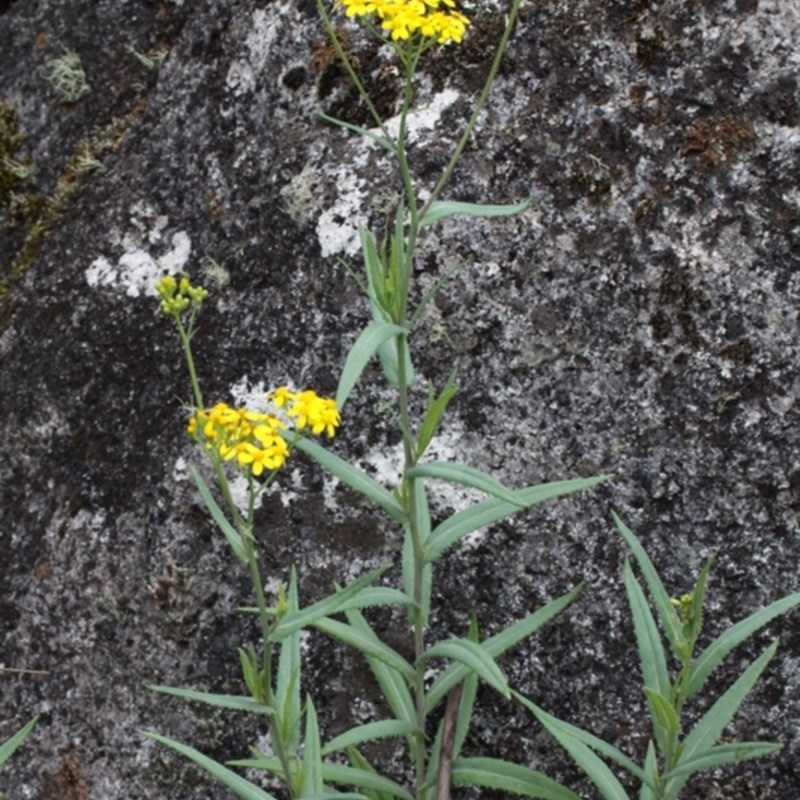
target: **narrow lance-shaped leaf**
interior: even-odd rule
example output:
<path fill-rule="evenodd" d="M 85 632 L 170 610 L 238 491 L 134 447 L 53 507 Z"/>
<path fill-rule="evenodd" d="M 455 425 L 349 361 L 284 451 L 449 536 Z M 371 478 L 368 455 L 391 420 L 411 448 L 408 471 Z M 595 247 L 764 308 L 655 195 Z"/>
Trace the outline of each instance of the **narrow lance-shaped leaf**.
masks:
<path fill-rule="evenodd" d="M 659 800 L 655 787 L 659 784 L 658 761 L 653 740 L 649 740 L 648 743 L 644 766 L 644 770 L 651 782 L 643 781 L 640 788 L 639 800 Z"/>
<path fill-rule="evenodd" d="M 620 765 L 633 776 L 642 782 L 648 784 L 654 791 L 657 784 L 657 776 L 649 776 L 630 758 L 607 742 L 594 735 L 571 724 L 547 714 L 523 695 L 512 690 L 513 697 L 531 711 L 538 718 L 540 714 L 546 716 L 560 728 L 564 734 L 569 736 Z"/>
<path fill-rule="evenodd" d="M 591 478 L 560 481 L 529 487 L 515 491 L 516 502 L 512 503 L 492 498 L 475 504 L 451 516 L 434 529 L 425 547 L 425 557 L 427 561 L 433 562 L 448 548 L 465 536 L 519 511 L 548 500 L 590 488 L 608 479 L 610 475 L 602 475 Z"/>
<path fill-rule="evenodd" d="M 518 204 L 491 205 L 452 201 L 433 201 L 419 224 L 424 225 L 432 224 L 450 216 L 459 215 L 488 218 L 495 217 L 511 216 L 522 212 L 529 208 L 532 202 L 532 198 Z"/>
<path fill-rule="evenodd" d="M 700 690 L 709 676 L 729 653 L 756 631 L 778 616 L 789 611 L 800 603 L 800 593 L 795 593 L 772 603 L 731 626 L 712 642 L 696 659 L 692 665 L 691 674 L 686 690 L 686 698 L 691 697 Z"/>
<path fill-rule="evenodd" d="M 278 664 L 276 690 L 276 701 L 279 710 L 281 734 L 286 749 L 290 755 L 296 756 L 300 743 L 301 695 L 300 679 L 301 669 L 301 654 L 300 629 L 284 638 L 280 645 Z M 292 567 L 286 600 L 288 608 L 286 613 L 299 615 L 298 584 L 296 570 Z"/>
<path fill-rule="evenodd" d="M 388 738 L 408 735 L 414 733 L 417 727 L 413 724 L 402 720 L 393 719 L 391 720 L 381 720 L 354 727 L 337 736 L 321 748 L 323 756 L 367 742 L 371 742 L 381 738 Z"/>
<path fill-rule="evenodd" d="M 202 477 L 195 467 L 190 464 L 189 471 L 196 485 L 205 505 L 218 527 L 225 537 L 237 558 L 243 563 L 248 563 L 243 542 L 240 535 L 226 517 L 214 498 Z"/>
<path fill-rule="evenodd" d="M 652 562 L 636 536 L 622 521 L 616 513 L 612 511 L 612 518 L 616 526 L 631 549 L 653 600 L 660 621 L 674 654 L 680 659 L 684 640 L 682 625 L 659 576 Z"/>
<path fill-rule="evenodd" d="M 419 431 L 415 456 L 417 460 L 423 455 L 435 435 L 443 415 L 450 401 L 458 391 L 455 381 L 455 370 L 449 376 L 442 391 L 438 397 L 435 394 L 433 384 L 429 382 L 428 391 L 428 401 L 426 411 Z"/>
<path fill-rule="evenodd" d="M 233 695 L 210 693 L 182 688 L 159 685 L 147 685 L 147 688 L 153 691 L 178 697 L 185 700 L 203 703 L 207 705 L 260 714 L 269 714 L 273 710 L 268 706 L 259 702 L 250 696 Z"/>
<path fill-rule="evenodd" d="M 387 793 L 402 800 L 414 800 L 413 796 L 402 786 L 394 781 L 376 773 L 340 764 L 322 762 L 322 776 L 325 783 L 355 786 L 368 791 L 374 791 Z M 229 762 L 234 766 L 264 770 L 282 778 L 283 770 L 279 760 L 273 756 L 267 756 L 256 751 L 254 757 Z"/>
<path fill-rule="evenodd" d="M 630 800 L 620 782 L 603 761 L 579 738 L 573 735 L 569 728 L 565 727 L 562 722 L 531 703 L 525 703 L 534 713 L 539 721 L 569 754 L 596 787 L 605 800 Z"/>
<path fill-rule="evenodd" d="M 508 488 L 498 480 L 489 474 L 475 468 L 461 464 L 445 462 L 427 462 L 411 468 L 406 471 L 406 477 L 424 477 L 446 481 L 477 489 L 521 508 L 528 507 L 518 497 L 515 491 Z"/>
<path fill-rule="evenodd" d="M 342 120 L 322 112 L 318 112 L 319 116 L 324 120 L 332 124 L 359 134 L 374 141 L 394 155 L 396 154 L 396 146 L 389 139 L 361 126 Z"/>
<path fill-rule="evenodd" d="M 435 657 L 452 659 L 458 661 L 475 673 L 485 682 L 505 697 L 510 697 L 510 691 L 506 678 L 495 662 L 491 654 L 479 644 L 466 639 L 450 639 L 437 643 L 424 652 L 420 657 L 423 662 Z"/>
<path fill-rule="evenodd" d="M 781 750 L 783 745 L 767 742 L 735 742 L 716 746 L 690 761 L 682 762 L 674 769 L 662 776 L 665 780 L 684 775 L 690 775 L 700 771 L 717 768 L 738 763 L 742 761 L 771 755 Z"/>
<path fill-rule="evenodd" d="M 306 725 L 304 739 L 304 749 L 302 763 L 302 777 L 303 789 L 301 797 L 320 795 L 323 791 L 323 764 L 322 760 L 320 736 L 316 712 L 311 698 L 309 695 L 306 700 Z"/>
<path fill-rule="evenodd" d="M 271 794 L 209 757 L 189 746 L 164 736 L 149 731 L 140 731 L 143 735 L 161 743 L 190 759 L 243 800 L 277 800 Z"/>
<path fill-rule="evenodd" d="M 312 624 L 319 619 L 340 612 L 349 601 L 387 571 L 388 566 L 376 569 L 360 577 L 346 587 L 307 607 L 296 611 L 290 611 L 282 617 L 270 637 L 274 641 L 279 641 L 299 630 Z"/>
<path fill-rule="evenodd" d="M 454 784 L 465 785 L 514 793 L 521 796 L 546 800 L 581 800 L 580 796 L 542 773 L 521 765 L 503 760 L 481 757 L 457 759 L 454 763 L 451 776 Z"/>
<path fill-rule="evenodd" d="M 704 757 L 714 745 L 777 650 L 778 641 L 776 638 L 771 644 L 722 695 L 694 726 L 683 742 L 679 759 L 676 767 Z M 689 775 L 682 775 L 668 783 L 663 800 L 675 800 L 688 779 Z"/>
<path fill-rule="evenodd" d="M 626 558 L 624 568 L 624 582 L 634 625 L 634 629 L 645 688 L 651 708 L 654 728 L 660 751 L 664 753 L 670 752 L 675 733 L 666 723 L 664 706 L 655 698 L 669 698 L 671 689 L 666 660 L 659 631 L 642 590 L 632 571 L 630 564 Z"/>
<path fill-rule="evenodd" d="M 569 606 L 582 590 L 584 584 L 580 584 L 564 595 L 548 603 L 543 607 L 523 618 L 502 631 L 484 640 L 481 645 L 491 657 L 496 659 L 510 648 L 531 635 Z M 428 707 L 431 709 L 439 702 L 459 683 L 466 679 L 470 673 L 469 668 L 458 662 L 447 667 L 433 682 L 428 692 Z"/>
<path fill-rule="evenodd" d="M 387 489 L 364 472 L 343 459 L 310 440 L 305 438 L 300 438 L 292 444 L 316 461 L 329 473 L 360 493 L 371 502 L 381 508 L 396 521 L 404 525 L 407 521 L 407 517 L 402 507 Z"/>
<path fill-rule="evenodd" d="M 402 675 L 410 684 L 415 680 L 415 672 L 412 666 L 395 650 L 387 645 L 379 639 L 370 637 L 351 625 L 327 618 L 314 620 L 313 625 L 320 631 L 341 641 L 355 648 L 365 654 L 382 661 Z"/>
<path fill-rule="evenodd" d="M 364 755 L 356 747 L 349 747 L 347 753 L 351 767 L 372 775 L 378 775 L 377 771 Z M 368 790 L 368 794 L 369 800 L 392 800 L 393 795 L 388 792 L 383 792 L 375 790 Z"/>
<path fill-rule="evenodd" d="M 398 720 L 414 724 L 416 720 L 415 706 L 406 682 L 401 673 L 389 666 L 384 662 L 367 654 L 366 659 L 380 687 L 382 695 L 394 715 Z M 379 642 L 380 640 L 362 614 L 356 610 L 346 612 L 347 619 L 351 626 L 367 637 L 371 638 Z"/>
<path fill-rule="evenodd" d="M 38 719 L 38 714 L 28 722 L 19 730 L 3 743 L 0 747 L 0 765 L 6 762 L 22 744 L 28 736 L 36 724 Z"/>
<path fill-rule="evenodd" d="M 350 394 L 360 378 L 365 367 L 377 352 L 382 344 L 393 337 L 406 335 L 406 330 L 399 326 L 384 322 L 373 322 L 364 329 L 350 349 L 340 376 L 336 397 L 337 409 L 342 410 Z"/>

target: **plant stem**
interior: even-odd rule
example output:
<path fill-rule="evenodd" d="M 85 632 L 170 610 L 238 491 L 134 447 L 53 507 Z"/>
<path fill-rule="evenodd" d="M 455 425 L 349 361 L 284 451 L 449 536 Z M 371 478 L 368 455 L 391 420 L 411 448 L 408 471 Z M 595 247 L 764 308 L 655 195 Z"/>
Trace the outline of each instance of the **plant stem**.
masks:
<path fill-rule="evenodd" d="M 517 18 L 522 0 L 513 0 L 504 31 L 498 46 L 488 75 L 469 120 L 459 141 L 443 173 L 420 212 L 420 217 L 423 218 L 433 202 L 437 199 L 451 178 L 454 170 L 473 132 L 480 114 L 483 109 L 488 98 L 506 50 L 509 39 Z"/>
<path fill-rule="evenodd" d="M 270 710 L 267 715 L 270 727 L 272 746 L 281 764 L 285 777 L 285 783 L 292 798 L 296 796 L 288 757 L 282 735 L 279 715 L 272 686 L 272 645 L 270 641 L 272 626 L 267 608 L 262 579 L 260 573 L 253 534 L 253 525 L 255 493 L 251 477 L 248 486 L 248 508 L 247 519 L 244 523 L 246 530 L 240 530 L 245 548 L 245 553 L 255 594 L 261 631 L 263 679 L 261 685 L 263 696 L 263 702 Z"/>

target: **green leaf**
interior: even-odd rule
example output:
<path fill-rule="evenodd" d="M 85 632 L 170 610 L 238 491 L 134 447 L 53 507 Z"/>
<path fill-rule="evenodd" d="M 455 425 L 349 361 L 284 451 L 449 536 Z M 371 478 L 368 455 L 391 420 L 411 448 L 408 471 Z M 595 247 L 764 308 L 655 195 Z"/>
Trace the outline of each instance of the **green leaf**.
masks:
<path fill-rule="evenodd" d="M 415 566 L 413 540 L 409 526 L 405 526 L 401 558 L 403 585 L 405 592 L 410 596 L 414 595 Z M 432 578 L 432 567 L 430 563 L 424 563 L 422 569 L 422 583 L 420 592 L 423 628 L 427 623 L 427 618 L 431 604 Z M 408 605 L 408 619 L 410 628 L 415 624 L 415 606 Z"/>
<path fill-rule="evenodd" d="M 607 742 L 588 732 L 566 722 L 550 716 L 524 696 L 512 690 L 513 697 L 527 708 L 538 718 L 540 714 L 547 716 L 562 729 L 564 733 L 617 763 L 636 778 L 644 783 L 652 783 L 645 772 L 634 762 L 630 758 Z"/>
<path fill-rule="evenodd" d="M 366 742 L 370 742 L 382 738 L 412 735 L 416 730 L 416 726 L 409 722 L 396 719 L 382 720 L 354 727 L 334 738 L 322 748 L 322 756 L 327 755 Z"/>
<path fill-rule="evenodd" d="M 415 606 L 414 601 L 405 593 L 392 587 L 385 586 L 365 587 L 357 594 L 342 604 L 339 611 L 377 606 L 390 605 Z"/>
<path fill-rule="evenodd" d="M 290 611 L 280 619 L 277 626 L 270 636 L 272 641 L 279 641 L 292 634 L 315 623 L 319 619 L 342 611 L 346 604 L 355 598 L 363 589 L 376 580 L 388 570 L 389 566 L 376 569 L 360 577 L 346 587 L 337 591 L 325 598 L 299 611 Z"/>
<path fill-rule="evenodd" d="M 383 343 L 397 336 L 404 336 L 408 333 L 403 327 L 385 322 L 373 322 L 364 329 L 350 349 L 340 376 L 336 397 L 337 409 L 342 410 L 352 390 L 357 383 L 364 369 Z"/>
<path fill-rule="evenodd" d="M 433 562 L 448 548 L 467 535 L 521 510 L 553 498 L 566 495 L 592 487 L 610 478 L 609 474 L 591 478 L 560 481 L 529 487 L 515 491 L 516 504 L 492 498 L 475 504 L 453 515 L 435 528 L 424 548 L 426 561 Z"/>
<path fill-rule="evenodd" d="M 772 643 L 745 671 L 699 720 L 684 740 L 676 768 L 700 758 L 712 748 L 771 659 L 777 650 L 778 640 L 774 639 Z M 663 800 L 676 800 L 689 775 L 683 775 L 671 781 L 667 785 Z"/>
<path fill-rule="evenodd" d="M 361 126 L 341 120 L 337 118 L 318 111 L 319 116 L 326 121 L 332 124 L 359 134 L 374 141 L 386 149 L 392 154 L 396 154 L 396 148 L 393 142 Z"/>
<path fill-rule="evenodd" d="M 421 477 L 442 480 L 477 489 L 512 504 L 518 508 L 528 507 L 518 499 L 516 493 L 508 488 L 494 477 L 478 469 L 461 464 L 445 462 L 427 462 L 408 469 L 405 473 L 407 477 Z"/>
<path fill-rule="evenodd" d="M 776 753 L 782 749 L 782 745 L 768 742 L 737 742 L 715 746 L 690 761 L 682 762 L 675 768 L 662 777 L 666 780 L 685 775 L 687 776 L 703 770 L 716 768 L 740 762 L 746 760 L 763 757 Z"/>
<path fill-rule="evenodd" d="M 284 638 L 281 643 L 278 664 L 275 700 L 279 709 L 280 731 L 284 746 L 289 755 L 296 757 L 300 744 L 301 700 L 301 641 L 300 628 Z M 288 605 L 287 614 L 299 614 L 298 584 L 296 570 L 292 568 L 286 601 Z"/>
<path fill-rule="evenodd" d="M 633 620 L 641 669 L 645 686 L 645 692 L 650 702 L 653 724 L 660 751 L 664 753 L 671 752 L 670 737 L 674 738 L 674 732 L 663 723 L 667 712 L 663 705 L 654 702 L 648 692 L 665 699 L 670 696 L 671 687 L 667 665 L 659 631 L 642 590 L 632 571 L 630 564 L 626 558 L 624 566 L 624 582 Z"/>
<path fill-rule="evenodd" d="M 650 777 L 651 783 L 643 781 L 640 788 L 639 800 L 659 800 L 658 794 L 655 787 L 659 784 L 658 761 L 652 738 L 648 743 L 644 767 L 645 773 Z"/>
<path fill-rule="evenodd" d="M 442 658 L 451 659 L 459 662 L 475 673 L 485 682 L 505 697 L 510 697 L 510 690 L 507 680 L 493 658 L 483 646 L 467 639 L 454 639 L 437 642 L 420 656 L 420 661 L 427 661 L 433 658 Z"/>
<path fill-rule="evenodd" d="M 682 624 L 654 566 L 640 542 L 630 529 L 623 522 L 612 510 L 612 518 L 616 526 L 632 551 L 652 598 L 661 624 L 674 654 L 681 660 L 683 649 L 684 639 Z"/>
<path fill-rule="evenodd" d="M 500 632 L 483 641 L 482 646 L 489 655 L 495 659 L 524 639 L 530 636 L 571 604 L 583 588 L 583 583 L 564 594 Z M 465 680 L 472 673 L 465 665 L 458 663 L 449 666 L 435 678 L 427 694 L 428 708 L 431 709 L 439 702 L 459 683 Z"/>
<path fill-rule="evenodd" d="M 306 726 L 304 740 L 304 748 L 302 764 L 303 786 L 301 797 L 320 795 L 323 791 L 323 765 L 321 751 L 320 735 L 316 713 L 311 697 L 307 695 L 306 704 Z"/>
<path fill-rule="evenodd" d="M 413 796 L 401 785 L 370 770 L 366 770 L 348 766 L 323 762 L 322 767 L 322 777 L 325 782 L 330 783 L 355 786 L 366 790 L 388 794 L 401 800 L 414 800 Z M 279 760 L 273 756 L 267 756 L 254 749 L 255 757 L 230 762 L 235 766 L 264 770 L 282 778 L 283 770 Z"/>
<path fill-rule="evenodd" d="M 618 780 L 602 760 L 583 742 L 582 738 L 574 735 L 568 726 L 528 701 L 525 705 L 533 711 L 539 721 L 572 757 L 576 764 L 580 767 L 606 800 L 630 800 L 624 789 Z"/>
<path fill-rule="evenodd" d="M 541 798 L 545 800 L 580 800 L 579 796 L 566 787 L 553 780 L 542 773 L 514 763 L 498 759 L 477 757 L 473 758 L 460 758 L 454 761 L 450 778 L 454 784 L 500 790 L 531 798 Z"/>
<path fill-rule="evenodd" d="M 377 774 L 376 770 L 363 754 L 358 751 L 355 747 L 349 747 L 347 753 L 351 767 L 373 774 Z M 391 800 L 393 794 L 374 790 L 367 790 L 367 794 L 370 800 Z"/>
<path fill-rule="evenodd" d="M 378 659 L 399 673 L 410 683 L 414 682 L 416 674 L 412 666 L 396 651 L 376 637 L 369 636 L 351 625 L 328 618 L 314 620 L 313 625 L 320 631 L 341 641 L 355 648 L 365 655 Z"/>
<path fill-rule="evenodd" d="M 330 783 L 355 786 L 362 789 L 375 791 L 389 794 L 402 800 L 413 800 L 413 796 L 402 786 L 394 781 L 381 775 L 365 770 L 338 764 L 324 763 L 323 768 L 323 778 Z"/>
<path fill-rule="evenodd" d="M 204 703 L 208 705 L 259 714 L 270 714 L 273 710 L 268 706 L 259 702 L 252 697 L 235 695 L 217 694 L 174 687 L 148 684 L 147 688 L 153 691 L 179 697 L 186 700 Z"/>
<path fill-rule="evenodd" d="M 212 759 L 193 748 L 182 743 L 155 733 L 146 731 L 139 731 L 145 736 L 161 743 L 173 749 L 193 761 L 217 780 L 232 791 L 243 800 L 276 800 L 274 796 Z"/>
<path fill-rule="evenodd" d="M 375 322 L 391 322 L 390 293 L 387 283 L 387 276 L 384 264 L 379 254 L 372 234 L 364 226 L 359 226 L 359 234 L 367 279 L 367 296 Z"/>
<path fill-rule="evenodd" d="M 407 517 L 404 510 L 394 497 L 391 492 L 364 472 L 309 439 L 302 438 L 292 443 L 295 447 L 305 453 L 316 461 L 329 473 L 360 493 L 372 503 L 381 508 L 398 523 L 407 524 Z"/>
<path fill-rule="evenodd" d="M 450 401 L 458 393 L 458 388 L 455 384 L 455 370 L 453 370 L 448 377 L 440 395 L 436 398 L 433 384 L 429 381 L 428 390 L 428 401 L 426 411 L 419 432 L 415 456 L 415 460 L 419 459 L 427 449 L 437 430 L 443 415 Z"/>
<path fill-rule="evenodd" d="M 247 563 L 245 548 L 240 535 L 226 517 L 214 498 L 202 477 L 195 467 L 190 464 L 189 471 L 208 510 L 216 524 L 227 540 L 237 558 L 243 563 Z"/>
<path fill-rule="evenodd" d="M 688 637 L 686 661 L 690 660 L 695 649 L 697 641 L 702 630 L 703 620 L 703 612 L 708 576 L 715 560 L 715 554 L 707 559 L 701 571 L 693 591 L 690 609 L 690 620 L 684 634 L 688 633 Z"/>
<path fill-rule="evenodd" d="M 420 220 L 420 226 L 430 225 L 450 216 L 463 215 L 487 218 L 509 216 L 520 213 L 529 208 L 532 202 L 532 198 L 520 204 L 489 205 L 452 201 L 435 201 L 430 204 L 426 213 Z"/>
<path fill-rule="evenodd" d="M 471 724 L 474 706 L 478 688 L 478 677 L 477 673 L 472 673 L 463 681 L 460 700 L 457 714 L 453 741 L 452 756 L 453 760 L 458 758 L 467 735 Z M 477 615 L 473 612 L 470 619 L 469 640 L 476 643 L 480 643 L 480 635 L 478 626 Z"/>
<path fill-rule="evenodd" d="M 686 688 L 686 698 L 691 697 L 700 690 L 709 676 L 731 651 L 751 635 L 776 617 L 789 611 L 800 603 L 800 593 L 795 593 L 772 603 L 733 625 L 716 638 L 694 661 L 691 668 L 691 675 Z"/>
<path fill-rule="evenodd" d="M 680 720 L 676 711 L 668 699 L 658 692 L 645 686 L 643 690 L 647 698 L 655 725 L 662 728 L 668 736 L 673 736 L 681 732 L 681 727 Z"/>
<path fill-rule="evenodd" d="M 0 746 L 0 765 L 6 762 L 21 745 L 29 735 L 36 724 L 39 718 L 37 714 Z"/>
<path fill-rule="evenodd" d="M 416 714 L 415 705 L 402 674 L 377 658 L 367 655 L 366 660 L 376 678 L 383 696 L 392 712 L 398 720 L 411 724 L 416 728 Z M 365 636 L 380 643 L 380 639 L 359 611 L 354 610 L 346 612 L 347 619 L 351 626 Z"/>
<path fill-rule="evenodd" d="M 341 792 L 331 791 L 318 794 L 303 795 L 303 800 L 369 800 L 366 795 L 360 793 L 350 792 Z"/>

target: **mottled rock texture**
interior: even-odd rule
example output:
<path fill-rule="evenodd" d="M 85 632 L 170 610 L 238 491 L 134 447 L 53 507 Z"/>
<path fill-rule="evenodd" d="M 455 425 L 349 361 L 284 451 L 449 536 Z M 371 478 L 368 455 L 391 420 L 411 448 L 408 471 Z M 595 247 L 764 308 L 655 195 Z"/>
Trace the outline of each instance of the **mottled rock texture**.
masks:
<path fill-rule="evenodd" d="M 185 467 L 197 454 L 183 432 L 188 383 L 172 328 L 158 313 L 148 282 L 157 271 L 186 270 L 214 290 L 195 342 L 206 396 L 222 399 L 288 381 L 332 392 L 348 346 L 368 319 L 365 304 L 337 258 L 358 264 L 354 235 L 359 220 L 381 230 L 400 186 L 381 151 L 319 119 L 319 109 L 360 124 L 369 120 L 326 43 L 311 0 L 6 0 L 0 3 L 0 97 L 3 105 L 0 264 L 6 292 L 0 317 L 0 663 L 0 738 L 38 711 L 39 728 L 0 776 L 10 800 L 207 800 L 229 796 L 195 768 L 138 735 L 146 727 L 189 741 L 220 760 L 242 756 L 261 733 L 256 721 L 156 697 L 144 685 L 155 681 L 226 692 L 242 691 L 235 650 L 254 632 L 232 609 L 247 598 L 248 583 L 201 507 Z M 798 588 L 800 475 L 798 332 L 800 208 L 800 4 L 793 0 L 539 0 L 526 3 L 490 103 L 446 196 L 489 203 L 535 198 L 528 212 L 505 221 L 447 222 L 425 240 L 417 277 L 420 294 L 457 261 L 466 265 L 432 304 L 414 341 L 418 372 L 440 384 L 455 365 L 462 388 L 438 445 L 441 453 L 493 471 L 512 485 L 613 471 L 615 480 L 599 489 L 519 516 L 450 553 L 438 576 L 436 631 L 462 633 L 472 607 L 489 633 L 585 579 L 583 598 L 557 622 L 503 661 L 514 683 L 545 707 L 606 736 L 639 757 L 646 728 L 621 580 L 624 549 L 608 518 L 613 506 L 641 536 L 675 593 L 686 591 L 705 557 L 718 550 L 708 609 L 709 636 L 756 608 Z M 396 555 L 399 536 L 383 518 L 299 458 L 258 515 L 269 573 L 282 577 L 296 563 L 306 601 Z M 800 642 L 797 613 L 766 628 L 714 677 L 721 690 L 774 635 L 782 637 L 779 655 L 729 731 L 730 738 L 780 740 L 780 755 L 701 777 L 686 792 L 691 799 L 784 800 L 800 797 Z M 422 190 L 434 183 L 477 95 L 503 24 L 496 6 L 466 5 L 475 22 L 465 44 L 429 57 L 420 76 L 411 165 Z M 382 710 L 359 659 L 313 635 L 306 681 L 329 732 Z M 579 774 L 527 715 L 485 693 L 469 747 L 532 764 L 578 786 Z M 377 369 L 353 396 L 335 450 L 385 473 L 397 450 Z M 354 31 L 348 46 L 383 114 L 393 114 L 399 95 L 398 74 L 383 50 Z M 69 103 L 48 77 L 66 50 L 78 54 L 88 89 Z M 434 511 L 441 517 L 460 500 L 442 492 Z"/>

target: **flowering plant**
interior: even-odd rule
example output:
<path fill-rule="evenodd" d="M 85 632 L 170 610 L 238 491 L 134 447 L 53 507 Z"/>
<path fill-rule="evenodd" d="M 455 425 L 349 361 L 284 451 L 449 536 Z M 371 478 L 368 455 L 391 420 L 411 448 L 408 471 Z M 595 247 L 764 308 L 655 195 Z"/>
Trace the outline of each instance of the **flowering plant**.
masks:
<path fill-rule="evenodd" d="M 580 585 L 490 637 L 482 637 L 475 615 L 464 634 L 429 642 L 435 568 L 447 550 L 473 532 L 541 502 L 595 486 L 609 476 L 570 479 L 515 490 L 472 466 L 427 460 L 426 455 L 457 388 L 452 374 L 438 391 L 430 382 L 419 419 L 411 413 L 415 383 L 410 337 L 424 309 L 449 274 L 414 305 L 413 264 L 425 228 L 455 214 L 488 217 L 520 213 L 529 203 L 486 205 L 440 200 L 487 98 L 517 16 L 521 0 L 514 0 L 488 78 L 448 163 L 423 203 L 409 164 L 407 137 L 415 74 L 423 54 L 432 47 L 459 44 L 471 22 L 448 0 L 340 0 L 333 10 L 358 19 L 397 55 L 406 73 L 396 132 L 392 134 L 365 90 L 333 26 L 328 8 L 318 0 L 321 18 L 348 73 L 374 119 L 378 132 L 326 116 L 326 120 L 381 144 L 394 159 L 405 189 L 383 241 L 364 228 L 359 231 L 365 277 L 355 277 L 369 304 L 372 320 L 354 342 L 342 368 L 335 399 L 280 387 L 268 394 L 271 410 L 204 406 L 191 349 L 199 309 L 208 294 L 185 278 L 165 277 L 158 286 L 162 311 L 175 322 L 188 367 L 194 402 L 187 429 L 212 464 L 223 506 L 194 467 L 190 470 L 206 505 L 237 558 L 250 569 L 261 641 L 238 652 L 248 695 L 230 696 L 159 685 L 152 688 L 190 700 L 264 715 L 269 727 L 269 746 L 227 766 L 184 744 L 159 734 L 146 734 L 192 759 L 244 800 L 274 800 L 273 794 L 229 768 L 235 766 L 261 770 L 280 780 L 289 798 L 365 798 L 369 800 L 448 800 L 452 784 L 464 784 L 549 800 L 579 800 L 577 793 L 530 767 L 495 758 L 468 756 L 461 752 L 470 726 L 479 682 L 525 705 L 592 775 L 608 800 L 625 798 L 591 751 L 601 741 L 551 717 L 510 687 L 497 659 L 563 611 L 581 591 Z M 257 553 L 261 538 L 254 525 L 255 500 L 274 480 L 293 451 L 300 451 L 374 504 L 403 529 L 403 545 L 397 559 L 403 570 L 399 588 L 376 584 L 389 567 L 378 568 L 310 605 L 301 605 L 294 569 L 267 603 Z M 311 627 L 359 651 L 370 667 L 390 711 L 389 717 L 354 726 L 325 742 L 311 697 L 302 698 L 301 632 Z M 387 384 L 394 389 L 396 417 L 403 447 L 403 469 L 397 486 L 387 487 L 356 466 L 315 442 L 310 436 L 335 436 L 349 397 L 371 359 L 378 355 Z M 430 516 L 428 482 L 442 479 L 489 495 L 435 525 Z M 405 742 L 409 780 L 382 774 L 367 760 L 361 746 L 384 737 Z M 400 606 L 410 627 L 408 657 L 390 645 L 363 610 L 386 605 Z M 242 513 L 234 500 L 226 471 L 232 467 L 247 479 L 247 509 Z M 642 800 L 668 800 L 653 788 L 653 757 L 648 756 Z M 442 659 L 447 665 L 430 678 L 430 664 Z M 652 625 L 642 653 L 652 646 Z M 642 619 L 638 596 L 633 618 Z"/>

